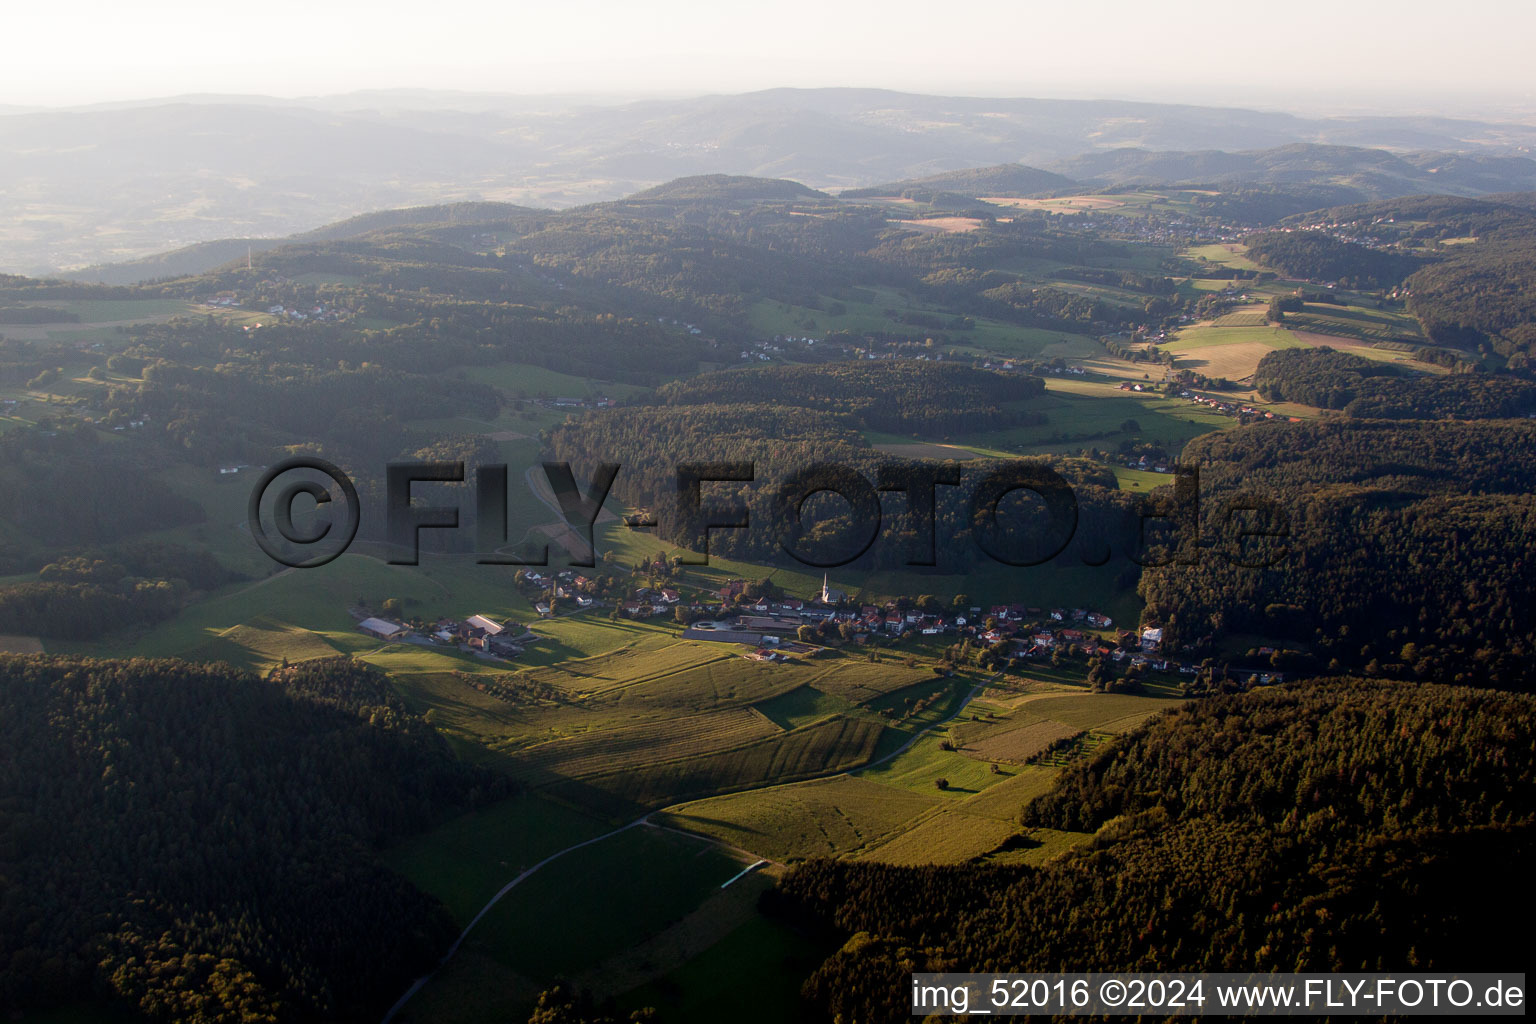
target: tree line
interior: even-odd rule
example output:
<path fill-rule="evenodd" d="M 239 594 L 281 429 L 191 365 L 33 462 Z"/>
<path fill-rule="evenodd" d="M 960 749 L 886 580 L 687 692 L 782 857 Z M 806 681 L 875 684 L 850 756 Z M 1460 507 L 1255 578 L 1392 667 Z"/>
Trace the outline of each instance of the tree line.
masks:
<path fill-rule="evenodd" d="M 1531 698 L 1434 685 L 1332 678 L 1201 701 L 1163 715 L 1105 747 L 1023 810 L 1022 825 L 1094 833 L 1072 852 L 1038 867 L 985 862 L 946 867 L 900 868 L 856 861 L 813 861 L 793 868 L 767 902 L 770 913 L 852 937 L 811 975 L 802 989 L 813 1017 L 874 1023 L 910 1019 L 911 972 L 1146 971 L 1371 971 L 1448 968 L 1469 959 L 1513 969 L 1520 956 L 1499 923 L 1531 911 L 1534 891 L 1522 864 L 1536 846 L 1532 755 L 1536 710 Z M 1027 834 L 1004 843 L 1004 849 L 1029 848 Z"/>

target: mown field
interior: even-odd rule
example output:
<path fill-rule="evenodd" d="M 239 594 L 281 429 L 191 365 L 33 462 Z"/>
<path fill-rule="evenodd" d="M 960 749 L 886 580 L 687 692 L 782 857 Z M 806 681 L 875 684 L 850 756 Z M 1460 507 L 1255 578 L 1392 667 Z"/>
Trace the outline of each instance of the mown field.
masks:
<path fill-rule="evenodd" d="M 1161 346 L 1162 350 L 1176 354 L 1176 368 L 1189 369 L 1208 377 L 1222 377 L 1234 381 L 1246 380 L 1252 376 L 1260 359 L 1270 351 L 1310 346 L 1283 328 L 1275 326 L 1222 326 L 1210 323 L 1180 330 L 1176 339 Z"/>

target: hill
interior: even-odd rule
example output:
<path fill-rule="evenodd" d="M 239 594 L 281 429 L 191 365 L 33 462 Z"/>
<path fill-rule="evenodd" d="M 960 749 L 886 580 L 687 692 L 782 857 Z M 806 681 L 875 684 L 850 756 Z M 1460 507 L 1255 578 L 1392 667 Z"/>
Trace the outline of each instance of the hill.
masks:
<path fill-rule="evenodd" d="M 1044 383 L 1040 378 L 994 372 L 956 363 L 892 361 L 831 363 L 820 366 L 770 366 L 711 372 L 661 388 L 660 398 L 670 405 L 692 405 L 764 402 L 849 414 L 860 427 L 893 432 L 945 432 L 961 428 L 1000 427 L 1020 422 L 1027 414 L 1012 405 L 1044 396 Z"/>
<path fill-rule="evenodd" d="M 1530 913 L 1536 893 L 1521 866 L 1536 845 L 1532 750 L 1536 700 L 1433 685 L 1330 679 L 1202 702 L 1158 718 L 1108 746 L 1023 810 L 1026 825 L 1096 833 L 1088 844 L 1042 867 L 990 865 L 914 869 L 822 860 L 797 867 L 784 879 L 780 909 L 859 935 L 817 969 L 804 990 L 823 1018 L 876 1022 L 910 1020 L 907 986 L 911 971 L 1048 971 L 1061 969 L 1112 971 L 1369 971 L 1449 968 L 1468 959 L 1513 970 L 1519 955 L 1501 939 L 1498 921 Z"/>
<path fill-rule="evenodd" d="M 1292 185 L 1334 185 L 1353 191 L 1355 200 L 1382 199 L 1428 192 L 1465 196 L 1536 189 L 1536 159 L 1475 154 L 1462 156 L 1439 152 L 1416 152 L 1399 155 L 1380 149 L 1306 143 L 1294 143 L 1274 148 L 1251 151 L 1154 151 L 1142 148 L 1128 148 L 1089 153 L 1052 165 L 1052 169 L 1076 179 L 1104 184 L 1200 184 L 1216 186 L 1251 184 Z"/>
<path fill-rule="evenodd" d="M 1418 182 L 1413 191 L 1498 191 L 1530 187 L 1498 182 L 1521 177 L 1520 164 L 1480 164 L 1484 149 L 1499 156 L 1536 143 L 1536 131 L 1526 126 L 1437 118 L 1304 118 L 1282 113 L 1153 103 L 930 96 L 868 89 L 775 89 L 756 93 L 598 105 L 574 99 L 376 93 L 364 97 L 282 101 L 248 97 L 193 98 L 69 111 L 0 115 L 0 218 L 29 225 L 28 236 L 10 241 L 0 271 L 45 272 L 95 265 L 227 238 L 286 236 L 370 210 L 493 197 L 533 206 L 559 208 L 617 198 L 678 177 L 719 173 L 793 179 L 815 187 L 858 187 L 1016 161 L 1080 178 L 1096 177 L 1055 163 L 1098 151 L 1248 152 L 1300 142 L 1323 142 L 1436 155 L 1431 165 L 1394 172 Z M 1210 174 L 1188 171 L 1153 174 L 1163 180 L 1210 179 Z"/>
<path fill-rule="evenodd" d="M 359 1019 L 381 1013 L 400 979 L 431 965 L 455 932 L 443 908 L 380 865 L 371 849 L 384 840 L 420 830 L 503 785 L 461 766 L 429 725 L 406 711 L 377 672 L 343 658 L 283 668 L 264 679 L 221 665 L 9 656 L 0 658 L 0 726 L 8 759 L 0 777 L 0 806 L 27 810 L 5 815 L 0 833 L 7 868 L 0 884 L 0 1003 L 10 1012 L 102 995 L 138 1018 L 170 1021 Z"/>
<path fill-rule="evenodd" d="M 828 199 L 827 195 L 795 181 L 739 175 L 712 174 L 680 178 L 642 191 L 628 197 L 628 202 L 663 201 L 686 202 L 748 202 L 781 201 L 800 199 Z"/>
<path fill-rule="evenodd" d="M 112 285 L 126 285 L 203 274 L 245 259 L 248 254 L 267 252 L 285 245 L 356 238 L 372 232 L 406 227 L 463 226 L 499 223 L 537 211 L 507 203 L 459 203 L 371 212 L 284 238 L 236 238 L 199 243 L 172 251 L 115 263 L 103 264 L 57 275 L 58 279 Z"/>
<path fill-rule="evenodd" d="M 909 193 L 954 193 L 974 198 L 992 196 L 1033 196 L 1073 187 L 1074 182 L 1065 176 L 1019 164 L 1003 164 L 990 167 L 954 171 L 864 188 L 846 190 L 839 194 L 848 199 L 874 197 L 899 196 Z"/>

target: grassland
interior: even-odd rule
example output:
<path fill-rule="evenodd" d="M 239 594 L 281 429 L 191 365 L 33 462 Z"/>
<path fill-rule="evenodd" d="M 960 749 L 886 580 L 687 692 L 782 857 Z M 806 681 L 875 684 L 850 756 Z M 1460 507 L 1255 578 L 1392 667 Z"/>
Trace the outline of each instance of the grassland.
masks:
<path fill-rule="evenodd" d="M 412 998 L 400 1020 L 488 1021 L 509 1019 L 510 1012 L 526 1013 L 534 993 L 561 977 L 581 976 L 584 970 L 632 951 L 647 949 L 693 915 L 692 930 L 700 929 L 699 911 L 707 918 L 731 910 L 718 899 L 722 885 L 740 872 L 745 856 L 695 838 L 648 827 L 631 828 L 574 850 L 545 865 L 531 880 L 514 888 L 479 921 L 452 962 Z"/>
<path fill-rule="evenodd" d="M 1189 369 L 1209 377 L 1222 377 L 1235 381 L 1250 379 L 1263 356 L 1274 350 L 1311 347 L 1289 331 L 1277 326 L 1222 326 L 1211 324 L 1182 329 L 1177 339 L 1159 347 L 1176 356 L 1175 367 Z"/>
<path fill-rule="evenodd" d="M 638 944 L 688 913 L 751 861 L 720 847 L 673 833 L 642 827 L 629 830 L 573 852 L 541 869 L 539 886 L 518 886 L 480 922 L 470 940 L 516 971 L 547 982 Z"/>
<path fill-rule="evenodd" d="M 893 836 L 940 804 L 936 796 L 885 786 L 859 777 L 841 776 L 834 778 L 768 788 L 676 805 L 653 817 L 657 821 L 713 837 L 774 860 L 789 861 L 816 856 L 839 856 L 861 852 Z"/>
<path fill-rule="evenodd" d="M 1302 310 L 1286 314 L 1285 323 L 1296 330 L 1319 334 L 1332 335 L 1364 342 L 1405 342 L 1413 344 L 1428 344 L 1417 319 L 1403 312 L 1323 303 L 1307 303 Z"/>
<path fill-rule="evenodd" d="M 1022 725 L 989 735 L 964 748 L 965 754 L 984 761 L 1022 764 L 1048 747 L 1053 742 L 1070 737 L 1078 731 L 1071 726 L 1052 720 L 1047 720 Z"/>
<path fill-rule="evenodd" d="M 622 1014 L 649 1007 L 657 1009 L 658 1019 L 679 1024 L 717 1024 L 723 1020 L 737 1024 L 778 1024 L 799 1019 L 804 1012 L 797 993 L 802 982 L 823 959 L 835 951 L 835 943 L 825 938 L 809 937 L 771 919 L 758 916 L 697 957 L 656 980 L 622 995 L 618 1002 Z"/>
<path fill-rule="evenodd" d="M 1025 327 L 986 317 L 972 317 L 969 328 L 959 326 L 957 317 L 924 306 L 905 294 L 893 288 L 865 288 L 839 298 L 828 298 L 821 309 L 768 300 L 756 302 L 748 312 L 750 326 L 765 334 L 819 337 L 830 331 L 875 332 L 921 338 L 930 333 L 941 334 L 950 340 L 946 347 L 962 352 L 993 355 L 1009 358 L 1046 358 L 1092 354 L 1100 349 L 1091 338 L 1065 331 Z M 912 313 L 935 317 L 950 324 L 942 329 L 904 323 L 901 316 Z"/>
<path fill-rule="evenodd" d="M 1207 245 L 1191 247 L 1185 251 L 1185 255 L 1196 260 L 1231 269 L 1250 271 L 1257 271 L 1264 268 L 1246 256 L 1246 247 L 1240 243 L 1215 243 Z"/>
<path fill-rule="evenodd" d="M 128 340 L 117 328 L 132 325 L 166 320 L 193 310 L 193 305 L 183 300 L 150 298 L 100 300 L 63 299 L 21 304 L 41 306 L 78 317 L 78 321 L 40 324 L 2 324 L 5 336 L 17 340 L 54 343 L 97 344 L 105 348 L 117 348 Z"/>
<path fill-rule="evenodd" d="M 282 664 L 332 656 L 338 653 L 337 648 L 312 631 L 259 616 L 251 621 L 229 628 L 186 654 L 189 661 L 220 661 L 259 672 L 265 672 Z"/>
<path fill-rule="evenodd" d="M 926 818 L 915 827 L 896 836 L 889 842 L 864 854 L 861 859 L 906 866 L 962 863 L 981 856 L 995 849 L 1019 831 L 1016 825 L 991 818 L 967 814 L 960 809 L 947 809 Z"/>
<path fill-rule="evenodd" d="M 807 683 L 774 698 L 758 702 L 754 706 L 756 711 L 781 728 L 787 730 L 820 721 L 837 714 L 845 714 L 853 711 L 855 705 L 847 699 L 829 694 Z"/>
<path fill-rule="evenodd" d="M 1066 215 L 1106 212 L 1118 215 L 1135 216 L 1153 213 L 1167 214 L 1172 213 L 1189 214 L 1195 211 L 1193 197 L 1201 193 L 1197 190 L 1163 189 L 1146 189 L 1109 194 L 1096 194 L 1043 198 L 995 197 L 982 198 L 983 202 L 1029 210 L 1034 210 Z"/>
<path fill-rule="evenodd" d="M 1063 453 L 1077 454 L 1087 447 L 1112 448 L 1123 440 L 1155 442 L 1175 452 L 1194 436 L 1231 426 L 1233 420 L 1155 392 L 1119 391 L 1119 380 L 1050 378 L 1046 381 L 1048 397 L 1033 406 L 1046 417 L 1046 422 L 994 431 L 972 431 L 959 436 L 915 439 L 928 444 L 944 444 L 952 447 L 947 455 L 937 450 L 925 454 L 931 457 L 1013 457 L 1019 455 Z M 910 445 L 914 439 L 872 432 L 865 437 L 883 449 L 902 454 L 919 454 L 896 446 Z"/>
<path fill-rule="evenodd" d="M 992 772 L 989 765 L 975 760 L 960 752 L 940 749 L 945 739 L 935 733 L 920 738 L 908 749 L 893 759 L 859 772 L 859 778 L 891 787 L 924 794 L 935 794 L 947 801 L 957 802 L 1000 781 L 1002 777 Z M 936 784 L 941 779 L 947 782 L 948 788 L 940 791 Z"/>
<path fill-rule="evenodd" d="M 838 717 L 722 752 L 706 754 L 692 759 L 620 769 L 581 780 L 561 780 L 548 788 L 561 798 L 596 808 L 614 820 L 684 801 L 777 783 L 826 775 L 858 767 L 873 758 L 883 729 L 880 723 L 860 718 Z"/>
<path fill-rule="evenodd" d="M 385 862 L 419 887 L 442 901 L 459 925 L 467 925 L 474 915 L 506 882 L 528 867 L 565 848 L 607 832 L 611 826 L 571 808 L 534 795 L 521 795 L 459 818 L 386 851 Z"/>

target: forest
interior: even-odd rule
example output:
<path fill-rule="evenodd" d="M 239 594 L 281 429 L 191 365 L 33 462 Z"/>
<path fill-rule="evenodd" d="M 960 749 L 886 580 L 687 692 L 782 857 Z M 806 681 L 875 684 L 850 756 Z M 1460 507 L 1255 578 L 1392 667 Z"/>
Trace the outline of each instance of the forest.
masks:
<path fill-rule="evenodd" d="M 1536 442 L 1536 421 L 1440 421 L 1346 420 L 1263 424 L 1195 439 L 1184 456 L 1201 467 L 1201 529 L 1218 528 L 1202 538 L 1204 557 L 1143 571 L 1139 585 L 1148 620 L 1162 623 L 1177 642 L 1208 646 L 1211 637 L 1251 631 L 1304 645 L 1329 669 L 1523 690 L 1531 687 L 1530 659 L 1536 654 L 1536 595 L 1523 557 L 1536 522 L 1532 460 L 1524 456 Z M 1257 499 L 1268 503 L 1258 516 L 1242 511 Z M 1234 525 L 1270 536 L 1234 536 Z"/>
<path fill-rule="evenodd" d="M 0 657 L 0 723 L 7 755 L 0 767 L 0 954 L 0 1004 L 12 1012 L 90 997 L 144 1019 L 171 1021 L 298 1021 L 382 1013 L 400 980 L 431 965 L 454 931 L 444 910 L 378 862 L 377 847 L 509 791 L 505 780 L 461 763 L 431 726 L 406 710 L 381 673 L 345 658 L 309 662 L 260 677 L 224 666 L 167 661 Z"/>
<path fill-rule="evenodd" d="M 961 363 L 939 363 L 924 361 L 840 362 L 818 366 L 782 365 L 712 372 L 662 387 L 657 394 L 662 402 L 673 405 L 759 403 L 793 406 L 845 414 L 863 429 L 928 436 L 943 435 L 956 430 L 994 429 L 1043 420 L 1042 415 L 1028 411 L 1027 402 L 1045 395 L 1044 381 L 1037 377 L 989 371 Z"/>
<path fill-rule="evenodd" d="M 1271 267 L 1286 277 L 1319 282 L 1336 282 L 1350 288 L 1373 289 L 1393 286 L 1414 272 L 1420 264 L 1419 260 L 1396 253 L 1377 250 L 1357 243 L 1340 240 L 1329 234 L 1316 231 L 1295 231 L 1291 232 L 1264 232 L 1248 236 L 1246 240 L 1247 252 L 1251 258 Z"/>
<path fill-rule="evenodd" d="M 917 472 L 951 478 L 954 484 L 935 486 L 932 533 L 913 515 L 911 499 L 896 493 L 867 509 L 821 493 L 804 504 L 805 534 L 792 544 L 812 564 L 853 564 L 862 568 L 896 568 L 926 564 L 951 573 L 983 561 L 977 535 L 996 530 L 995 548 L 1014 552 L 1021 564 L 1060 558 L 1102 563 L 1107 544 L 1117 558 L 1140 549 L 1137 512 L 1144 500 L 1116 488 L 1113 475 L 1101 465 L 1082 459 L 1018 459 L 1008 463 L 1013 470 L 1049 474 L 1072 494 L 1061 508 L 1019 496 L 1002 505 L 996 526 L 971 509 L 978 486 L 997 466 L 985 460 L 915 463 L 873 450 L 858 432 L 851 417 L 785 404 L 691 404 L 628 407 L 590 412 L 553 430 L 548 441 L 556 458 L 576 465 L 578 478 L 585 478 L 601 462 L 621 465 L 613 490 L 623 503 L 655 511 L 658 536 L 699 551 L 711 509 L 739 506 L 747 512 L 748 528 L 709 530 L 710 552 L 732 558 L 780 564 L 795 564 L 786 554 L 788 518 L 779 504 L 781 489 L 799 479 L 806 495 L 838 482 L 828 465 L 858 473 L 873 496 L 877 482 Z M 678 501 L 678 468 L 684 464 L 751 463 L 753 480 L 707 485 L 716 489 L 696 509 Z"/>
<path fill-rule="evenodd" d="M 1323 409 L 1343 411 L 1353 417 L 1387 419 L 1498 419 L 1525 416 L 1536 410 L 1536 382 L 1512 377 L 1470 373 L 1443 375 L 1410 375 L 1387 363 L 1323 347 L 1274 351 L 1261 358 L 1254 376 L 1254 387 L 1266 400 L 1296 402 Z"/>
<path fill-rule="evenodd" d="M 1532 756 L 1536 710 L 1532 698 L 1444 686 L 1351 678 L 1330 678 L 1204 700 L 1162 716 L 1107 746 L 1022 810 L 1025 826 L 1093 831 L 1088 844 L 1041 867 L 996 865 L 900 868 L 846 861 L 813 861 L 792 869 L 770 901 L 770 911 L 808 927 L 832 927 L 849 939 L 807 982 L 802 993 L 820 1019 L 883 1022 L 910 1019 L 907 978 L 914 971 L 1108 971 L 1352 971 L 1457 969 L 1467 961 L 1516 970 L 1522 957 L 1500 923 L 1531 912 L 1535 893 L 1522 866 L 1536 839 Z"/>
<path fill-rule="evenodd" d="M 779 921 L 844 942 L 806 984 L 809 1019 L 905 1020 L 905 974 L 926 969 L 1354 969 L 1509 963 L 1494 908 L 1528 910 L 1536 575 L 1525 561 L 1536 527 L 1536 320 L 1530 198 L 1421 197 L 1318 210 L 1354 192 L 1322 184 L 1097 196 L 1074 213 L 984 204 L 960 191 L 1011 180 L 1053 191 L 1052 176 L 1012 166 L 893 185 L 912 203 L 861 202 L 770 179 L 707 176 L 564 212 L 474 203 L 365 216 L 197 274 L 121 287 L 0 277 L 0 378 L 7 406 L 0 456 L 0 633 L 65 651 L 147 643 L 178 629 L 201 640 L 241 619 L 203 622 L 201 601 L 255 589 L 238 501 L 250 469 L 302 451 L 348 467 L 365 504 L 357 576 L 322 600 L 413 617 L 511 612 L 553 638 L 512 666 L 425 644 L 376 650 L 395 677 L 342 658 L 280 666 L 268 675 L 175 661 L 1 657 L 0 1007 L 27 1012 L 88 999 L 152 1020 L 372 1019 L 453 940 L 446 910 L 383 866 L 377 852 L 516 788 L 455 756 L 466 717 L 569 713 L 595 679 L 611 679 L 620 717 L 636 706 L 630 671 L 723 693 L 746 661 L 734 650 L 674 674 L 675 622 L 626 618 L 639 588 L 679 588 L 678 622 L 737 571 L 752 597 L 778 592 L 780 570 L 832 565 L 894 607 L 965 608 L 998 563 L 1052 561 L 1049 583 L 1002 600 L 1110 609 L 1117 621 L 1037 661 L 984 634 L 898 639 L 829 624 L 802 637 L 882 684 L 905 669 L 945 689 L 897 693 L 860 724 L 886 744 L 961 707 L 972 672 L 1004 670 L 1018 694 L 1199 696 L 1117 740 L 1072 729 L 1019 767 L 1064 769 L 1059 783 L 1010 822 L 1023 830 L 968 865 L 914 869 L 821 860 L 795 868 L 766 904 Z M 615 561 L 575 588 L 601 610 L 581 613 L 568 593 L 545 621 L 532 603 L 561 589 L 481 582 L 443 558 L 413 597 L 378 563 L 384 464 L 393 461 L 536 464 L 569 461 L 583 490 L 598 464 L 618 464 L 617 502 L 655 514 L 655 534 L 609 534 Z M 1352 307 L 1383 337 L 1416 315 L 1434 346 L 1385 340 L 1376 360 L 1324 347 L 1286 318 Z M 765 704 L 806 736 L 847 701 L 813 686 L 773 687 L 795 667 L 751 662 Z M 75 304 L 152 304 L 144 318 L 54 341 L 37 321 L 68 328 Z M 1107 644 L 1136 649 L 1140 626 L 1162 627 L 1165 669 L 1111 665 Z M 750 563 L 730 572 L 648 562 L 663 543 L 698 551 Z M 461 528 L 424 535 L 424 549 L 467 551 L 479 515 L 463 486 Z M 949 769 L 886 801 L 967 800 Z M 579 997 L 549 989 L 534 1020 L 586 1019 Z M 700 483 L 696 510 L 677 472 L 686 464 L 741 464 Z M 418 718 L 398 694 L 451 695 L 453 714 Z M 1265 351 L 1251 379 L 1219 362 L 1229 344 Z M 1038 866 L 1039 843 L 1076 835 L 1078 851 Z M 554 518 L 531 502 L 508 545 Z M 1220 391 L 1240 412 L 1195 405 L 1189 389 Z M 1174 470 L 1200 471 L 1189 516 Z M 932 735 L 909 754 L 960 759 Z M 861 500 L 846 502 L 818 488 L 852 483 Z M 920 443 L 955 460 L 901 458 Z M 750 728 L 782 728 L 752 704 Z M 998 726 L 977 706 L 968 727 Z"/>

